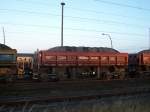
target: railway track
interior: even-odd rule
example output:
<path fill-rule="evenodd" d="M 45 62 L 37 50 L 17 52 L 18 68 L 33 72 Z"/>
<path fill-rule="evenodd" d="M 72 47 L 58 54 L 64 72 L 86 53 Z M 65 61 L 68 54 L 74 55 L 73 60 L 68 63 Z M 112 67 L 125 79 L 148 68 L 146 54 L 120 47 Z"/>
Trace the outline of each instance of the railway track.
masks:
<path fill-rule="evenodd" d="M 134 78 L 130 78 L 132 79 L 119 80 L 121 79 L 107 80 L 95 80 L 97 79 L 93 80 L 67 80 L 63 81 L 65 80 L 54 82 L 39 82 L 30 80 L 26 81 L 19 81 L 12 83 L 0 83 L 0 87 L 4 86 L 8 86 L 6 85 L 10 86 L 10 85 L 18 87 L 16 86 L 28 86 L 43 85 L 50 85 L 52 86 L 65 84 L 64 85 L 70 84 L 68 85 L 73 84 L 83 84 L 81 85 L 92 83 L 97 83 L 102 84 L 109 83 L 107 84 L 112 83 L 121 83 L 119 82 L 123 83 L 127 83 L 127 82 L 131 83 L 135 83 L 135 82 L 139 83 L 143 82 L 142 83 L 145 81 L 149 81 L 150 79 L 150 78 L 142 79 Z"/>
<path fill-rule="evenodd" d="M 150 86 L 150 82 L 149 79 L 141 79 L 143 80 L 135 79 L 131 79 L 129 80 L 115 80 L 109 81 L 91 80 L 87 80 L 73 81 L 69 81 L 51 82 L 43 82 L 37 83 L 39 82 L 34 83 L 30 82 L 22 83 L 16 83 L 0 84 L 0 88 L 1 88 L 0 92 L 0 96 L 5 95 L 4 93 L 7 93 L 7 96 L 10 95 L 15 92 L 18 94 L 21 94 L 22 92 L 39 91 L 37 92 L 49 90 L 59 91 L 57 90 L 72 91 L 77 91 L 84 90 L 82 91 L 93 90 L 110 90 L 115 88 L 119 88 L 134 87 L 139 87 Z"/>
<path fill-rule="evenodd" d="M 94 94 L 90 95 L 80 95 L 64 96 L 50 96 L 42 97 L 44 96 L 34 97 L 28 97 L 12 98 L 5 98 L 0 100 L 0 105 L 14 105 L 21 104 L 19 105 L 23 104 L 21 105 L 27 104 L 25 103 L 32 104 L 45 102 L 49 103 L 60 102 L 78 101 L 89 100 L 95 99 L 99 99 L 107 97 L 107 98 L 112 97 L 114 97 L 129 96 L 144 94 L 150 94 L 150 88 L 135 88 L 137 89 L 129 88 L 130 87 L 126 88 L 120 89 L 117 91 L 116 89 L 112 90 L 104 91 Z"/>
<path fill-rule="evenodd" d="M 150 83 L 149 79 L 141 79 L 143 80 L 137 79 L 132 79 L 128 80 L 114 80 L 110 81 L 90 80 L 70 81 L 50 82 L 43 82 L 39 83 L 37 82 L 33 83 L 31 82 L 8 84 L 4 84 L 0 85 L 1 89 L 0 96 L 0 105 L 4 105 L 4 104 L 8 105 L 25 104 L 26 102 L 34 104 L 34 103 L 41 102 L 54 102 L 73 101 L 88 100 L 95 99 L 99 99 L 105 97 L 123 96 L 134 95 L 142 94 L 146 93 L 149 94 L 150 92 Z"/>
<path fill-rule="evenodd" d="M 142 85 L 149 86 L 150 84 L 149 79 L 145 80 L 133 79 L 130 80 L 117 80 L 109 81 L 91 80 L 73 81 L 69 81 L 51 82 L 45 82 L 37 83 L 39 82 L 34 83 L 30 82 L 22 83 L 18 83 L 0 84 L 1 91 L 0 94 L 5 92 L 6 94 L 7 92 L 9 96 L 9 93 L 20 91 L 20 93 L 26 91 L 50 90 L 65 90 L 69 90 L 71 89 L 72 91 L 76 90 L 76 91 L 81 89 L 83 90 L 87 90 L 87 88 L 92 90 L 95 89 L 103 90 L 106 89 L 120 88 L 131 87 L 139 87 L 144 86 Z"/>

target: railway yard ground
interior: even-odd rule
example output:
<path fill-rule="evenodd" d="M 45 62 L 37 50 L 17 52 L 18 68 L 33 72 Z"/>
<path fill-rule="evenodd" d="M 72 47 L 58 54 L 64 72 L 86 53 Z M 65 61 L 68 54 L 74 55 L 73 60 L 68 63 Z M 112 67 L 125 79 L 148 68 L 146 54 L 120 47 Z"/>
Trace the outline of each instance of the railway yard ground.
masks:
<path fill-rule="evenodd" d="M 7 111 L 16 112 L 21 112 L 19 111 L 28 112 L 42 112 L 40 111 L 49 112 L 59 112 L 57 111 L 64 112 L 78 112 L 76 111 L 83 112 L 115 112 L 118 110 L 124 112 L 149 112 L 150 102 L 150 83 L 149 79 L 131 79 L 127 80 L 114 80 L 110 81 L 90 80 L 67 81 L 49 82 L 42 82 L 22 81 L 14 83 L 1 83 L 0 86 L 0 112 L 9 112 Z"/>

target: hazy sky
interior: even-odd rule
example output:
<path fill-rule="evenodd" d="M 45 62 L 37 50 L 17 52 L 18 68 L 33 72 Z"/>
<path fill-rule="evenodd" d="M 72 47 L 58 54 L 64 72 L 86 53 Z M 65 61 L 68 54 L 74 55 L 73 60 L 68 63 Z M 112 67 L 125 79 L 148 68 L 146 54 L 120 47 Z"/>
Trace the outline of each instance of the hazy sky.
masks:
<path fill-rule="evenodd" d="M 110 47 L 110 41 L 108 37 L 100 34 L 105 33 L 110 34 L 112 39 L 114 48 L 122 52 L 136 52 L 145 49 L 149 48 L 149 38 L 150 16 L 150 10 L 149 6 L 150 4 L 150 0 L 89 0 L 63 0 L 66 4 L 64 8 L 64 46 L 80 46 L 103 47 Z M 0 26 L 5 28 L 6 42 L 7 45 L 13 48 L 15 48 L 20 52 L 30 53 L 34 52 L 37 48 L 41 50 L 46 49 L 60 45 L 61 19 L 61 6 L 60 4 L 61 0 L 0 0 Z M 0 42 L 3 43 L 3 38 L 2 27 L 0 30 Z"/>

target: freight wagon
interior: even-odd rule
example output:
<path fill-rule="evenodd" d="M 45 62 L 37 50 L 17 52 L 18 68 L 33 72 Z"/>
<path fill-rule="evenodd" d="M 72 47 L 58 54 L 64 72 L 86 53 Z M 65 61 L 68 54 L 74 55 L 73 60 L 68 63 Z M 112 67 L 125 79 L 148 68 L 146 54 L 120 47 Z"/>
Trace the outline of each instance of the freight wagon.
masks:
<path fill-rule="evenodd" d="M 0 44 L 0 80 L 13 81 L 11 80 L 15 79 L 17 72 L 16 61 L 17 53 L 16 49 L 12 49 L 9 47 L 3 44 Z"/>
<path fill-rule="evenodd" d="M 138 68 L 139 76 L 141 77 L 145 77 L 150 76 L 150 51 L 149 50 L 145 50 L 138 53 Z"/>
<path fill-rule="evenodd" d="M 129 54 L 129 59 L 128 74 L 129 76 L 138 78 L 149 77 L 150 75 L 150 51 L 148 50 L 144 50 L 140 52 L 135 54 Z"/>
<path fill-rule="evenodd" d="M 77 47 L 58 47 L 47 50 L 38 51 L 36 59 L 38 72 L 43 79 L 48 79 L 52 77 L 58 77 L 58 78 L 63 80 L 68 79 L 75 79 L 80 78 L 80 79 L 84 78 L 101 79 L 109 79 L 107 80 L 114 79 L 124 79 L 126 75 L 126 71 L 128 64 L 128 54 L 126 53 L 120 53 L 117 51 L 113 49 L 109 48 L 101 48 L 103 47 L 97 48 L 93 48 L 87 47 L 89 48 L 82 47 L 82 49 Z"/>
<path fill-rule="evenodd" d="M 17 69 L 18 77 L 17 75 L 18 79 L 31 79 L 33 74 L 33 70 L 34 64 L 33 66 L 34 62 L 34 55 L 33 54 L 25 53 L 18 53 L 17 56 Z"/>

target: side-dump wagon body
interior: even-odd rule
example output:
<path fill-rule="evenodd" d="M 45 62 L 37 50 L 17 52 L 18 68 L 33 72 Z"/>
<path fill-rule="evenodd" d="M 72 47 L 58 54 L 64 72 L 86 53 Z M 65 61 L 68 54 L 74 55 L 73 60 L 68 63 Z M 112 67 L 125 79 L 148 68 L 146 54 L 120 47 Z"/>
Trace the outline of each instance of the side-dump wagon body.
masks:
<path fill-rule="evenodd" d="M 123 71 L 125 74 L 125 71 L 128 65 L 128 54 L 126 53 L 119 53 L 93 52 L 70 52 L 66 51 L 62 52 L 44 51 L 40 51 L 38 54 L 38 59 L 39 71 L 41 71 L 41 73 L 45 73 L 57 74 L 58 76 L 62 78 L 66 77 L 70 78 L 71 77 L 90 77 L 105 78 L 108 76 L 111 78 L 116 77 L 120 77 L 120 75 Z"/>
<path fill-rule="evenodd" d="M 123 66 L 127 66 L 128 64 L 128 54 L 126 53 L 107 53 L 91 52 L 54 52 L 40 51 L 38 57 L 40 66 L 107 66 L 114 65 Z"/>

